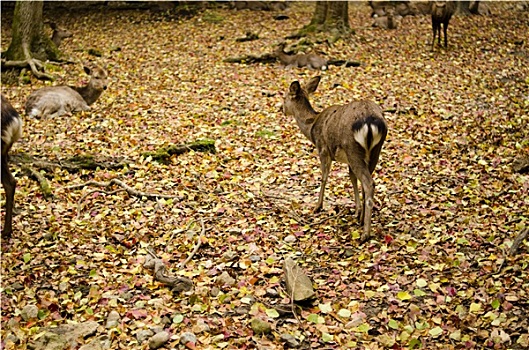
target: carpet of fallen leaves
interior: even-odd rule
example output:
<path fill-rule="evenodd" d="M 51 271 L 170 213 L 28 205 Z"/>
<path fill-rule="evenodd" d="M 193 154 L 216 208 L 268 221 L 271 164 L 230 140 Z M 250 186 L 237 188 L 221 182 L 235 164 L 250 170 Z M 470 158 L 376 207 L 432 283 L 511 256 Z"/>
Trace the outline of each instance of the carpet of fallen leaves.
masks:
<path fill-rule="evenodd" d="M 81 154 L 129 158 L 135 162 L 123 170 L 46 173 L 55 197 L 44 199 L 37 183 L 13 165 L 18 182 L 13 243 L 2 255 L 2 339 L 6 336 L 6 323 L 14 318 L 20 322 L 20 350 L 46 326 L 96 320 L 112 340 L 112 348 L 146 348 L 135 339 L 138 331 L 161 325 L 173 335 L 165 348 L 178 348 L 181 333 L 192 332 L 197 336 L 196 348 L 283 348 L 282 335 L 291 334 L 306 348 L 399 348 L 454 349 L 469 348 L 520 349 L 528 346 L 529 250 L 527 239 L 512 257 L 508 253 L 514 238 L 528 222 L 529 176 L 512 172 L 512 159 L 529 148 L 529 63 L 527 47 L 528 13 L 490 3 L 491 16 L 455 16 L 449 26 L 449 50 L 438 47 L 430 53 L 431 27 L 429 16 L 405 17 L 399 30 L 385 31 L 371 27 L 370 10 L 366 3 L 351 5 L 350 20 L 356 34 L 331 46 L 316 46 L 330 58 L 360 61 L 364 65 L 352 68 L 332 66 L 322 73 L 322 82 L 313 99 L 316 109 L 365 97 L 381 104 L 389 124 L 389 134 L 375 173 L 376 193 L 372 240 L 360 246 L 357 241 L 361 227 L 354 219 L 352 189 L 344 165 L 335 164 L 328 182 L 323 212 L 312 216 L 321 178 L 316 151 L 303 137 L 292 119 L 280 113 L 283 93 L 292 80 L 306 81 L 320 72 L 303 69 L 285 69 L 278 64 L 224 64 L 225 57 L 271 53 L 281 40 L 310 21 L 314 3 L 295 3 L 286 12 L 290 20 L 274 21 L 275 12 L 234 11 L 222 5 L 212 6 L 189 19 L 143 10 L 72 11 L 54 20 L 75 34 L 61 45 L 64 53 L 75 61 L 106 64 L 112 82 L 90 112 L 43 120 L 25 119 L 24 137 L 12 150 L 55 161 Z M 288 255 L 297 260 L 313 281 L 318 299 L 304 306 L 297 316 L 277 311 L 273 305 L 291 305 L 283 281 L 282 262 Z M 189 277 L 195 285 L 191 292 L 173 293 L 142 266 L 149 249 L 162 258 L 173 275 Z M 217 153 L 190 152 L 173 157 L 167 165 L 141 156 L 142 152 L 201 139 L 215 139 Z M 64 187 L 92 180 L 106 182 L 114 177 L 141 191 L 176 195 L 178 199 L 149 200 L 89 187 L 68 190 Z M 32 80 L 30 85 L 2 85 L 2 91 L 20 112 L 30 91 L 51 83 Z M 80 84 L 86 78 L 79 64 L 56 67 L 57 83 Z M 273 325 L 270 335 L 253 334 L 250 319 L 259 318 Z M 21 319 L 20 310 L 31 303 L 39 308 L 39 318 L 27 322 Z M 2 49 L 6 50 L 10 40 L 9 14 L 2 13 Z M 106 316 L 114 309 L 122 316 L 119 326 L 105 331 Z M 205 228 L 200 249 L 182 269 L 177 266 L 188 257 L 202 232 L 201 221 Z M 259 40 L 238 43 L 248 30 L 259 34 Z M 236 280 L 233 285 L 218 283 L 224 271 Z M 102 53 L 102 58 L 87 54 L 90 47 Z"/>

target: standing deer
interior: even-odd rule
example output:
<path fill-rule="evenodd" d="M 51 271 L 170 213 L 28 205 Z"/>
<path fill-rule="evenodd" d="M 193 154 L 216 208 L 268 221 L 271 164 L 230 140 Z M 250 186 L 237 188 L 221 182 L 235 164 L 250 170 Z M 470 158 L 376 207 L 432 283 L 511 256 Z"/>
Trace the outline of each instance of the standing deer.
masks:
<path fill-rule="evenodd" d="M 26 114 L 31 117 L 57 117 L 67 113 L 82 111 L 86 111 L 90 109 L 89 105 L 93 104 L 107 87 L 107 72 L 103 68 L 96 66 L 92 69 L 85 66 L 84 69 L 87 74 L 91 76 L 90 80 L 86 86 L 79 87 L 61 86 L 46 87 L 35 91 L 31 93 L 26 102 Z"/>
<path fill-rule="evenodd" d="M 6 193 L 6 210 L 4 226 L 1 234 L 2 238 L 9 238 L 12 233 L 12 220 L 16 182 L 8 166 L 8 158 L 9 152 L 13 144 L 21 137 L 22 131 L 22 121 L 18 113 L 2 94 L 1 97 L 1 181 Z"/>
<path fill-rule="evenodd" d="M 53 22 L 49 24 L 53 31 L 51 39 L 57 47 L 59 47 L 63 39 L 68 38 L 73 36 L 72 32 L 69 31 L 65 29 L 59 27 L 54 23 Z"/>
<path fill-rule="evenodd" d="M 288 67 L 307 67 L 312 69 L 325 70 L 328 68 L 328 64 L 326 60 L 315 53 L 293 55 L 289 55 L 284 52 L 285 43 L 280 43 L 278 47 L 274 53 L 276 57 L 280 60 L 282 64 Z"/>
<path fill-rule="evenodd" d="M 439 46 L 441 43 L 441 24 L 443 25 L 444 37 L 444 47 L 447 48 L 447 31 L 450 20 L 456 10 L 456 3 L 452 1 L 430 1 L 430 9 L 432 21 L 433 38 L 431 50 L 434 51 L 435 40 L 437 34 Z"/>
<path fill-rule="evenodd" d="M 293 115 L 302 133 L 316 146 L 320 159 L 322 174 L 321 185 L 318 202 L 313 212 L 321 210 L 323 204 L 324 192 L 332 161 L 336 161 L 347 164 L 349 168 L 349 175 L 353 185 L 356 205 L 356 215 L 364 225 L 361 241 L 366 241 L 370 236 L 374 191 L 374 183 L 371 175 L 378 161 L 381 150 L 387 134 L 387 124 L 382 114 L 381 108 L 372 101 L 364 100 L 353 102 L 346 105 L 337 105 L 329 107 L 318 113 L 311 106 L 308 95 L 315 91 L 320 81 L 320 76 L 311 79 L 304 89 L 297 80 L 290 85 L 289 91 L 285 94 L 283 108 L 285 115 Z M 361 182 L 363 193 L 363 201 L 360 207 L 360 203 L 357 179 Z"/>

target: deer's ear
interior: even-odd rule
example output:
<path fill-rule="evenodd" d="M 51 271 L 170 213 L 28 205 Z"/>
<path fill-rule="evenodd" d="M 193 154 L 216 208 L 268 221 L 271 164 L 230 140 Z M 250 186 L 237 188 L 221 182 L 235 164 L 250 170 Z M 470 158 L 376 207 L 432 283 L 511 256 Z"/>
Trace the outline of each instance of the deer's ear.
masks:
<path fill-rule="evenodd" d="M 299 82 L 297 81 L 293 81 L 295 82 L 291 83 L 289 93 L 290 95 L 295 96 L 299 94 L 301 90 L 301 87 Z"/>
<path fill-rule="evenodd" d="M 313 78 L 307 83 L 306 90 L 309 95 L 315 91 L 317 91 L 316 90 L 321 79 L 321 76 L 317 76 Z"/>

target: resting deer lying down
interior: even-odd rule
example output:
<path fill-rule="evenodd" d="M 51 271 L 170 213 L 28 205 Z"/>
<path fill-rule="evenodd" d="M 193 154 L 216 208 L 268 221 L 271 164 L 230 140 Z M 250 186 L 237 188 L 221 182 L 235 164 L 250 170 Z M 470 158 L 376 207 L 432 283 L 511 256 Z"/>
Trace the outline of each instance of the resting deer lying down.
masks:
<path fill-rule="evenodd" d="M 315 91 L 320 81 L 319 76 L 310 80 L 303 89 L 298 81 L 294 81 L 285 95 L 283 109 L 285 114 L 294 116 L 301 131 L 316 147 L 320 158 L 322 174 L 322 179 L 318 202 L 314 211 L 319 211 L 322 207 L 325 187 L 331 167 L 332 161 L 336 161 L 347 164 L 349 168 L 349 175 L 353 185 L 356 205 L 356 215 L 364 223 L 362 242 L 370 238 L 371 221 L 374 193 L 374 184 L 372 174 L 378 161 L 381 150 L 387 134 L 387 124 L 382 114 L 381 108 L 372 101 L 364 100 L 353 102 L 346 105 L 337 105 L 329 107 L 318 113 L 311 106 L 308 95 Z M 360 180 L 363 190 L 363 202 L 361 207 L 356 179 Z"/>
<path fill-rule="evenodd" d="M 35 91 L 31 93 L 26 102 L 26 114 L 30 117 L 57 117 L 69 113 L 90 110 L 89 105 L 93 104 L 107 87 L 107 72 L 102 68 L 97 66 L 90 68 L 85 66 L 84 69 L 87 74 L 91 76 L 90 80 L 86 86 L 79 87 L 61 86 L 46 87 Z"/>
<path fill-rule="evenodd" d="M 73 36 L 73 33 L 65 29 L 59 27 L 54 23 L 53 22 L 49 24 L 53 31 L 51 39 L 57 47 L 59 47 L 63 39 L 68 38 Z"/>
<path fill-rule="evenodd" d="M 288 67 L 307 67 L 312 69 L 325 70 L 328 68 L 327 60 L 314 53 L 305 54 L 289 55 L 284 52 L 285 43 L 281 43 L 278 47 L 274 53 L 279 60 L 280 60 L 282 64 Z"/>
<path fill-rule="evenodd" d="M 12 219 L 16 181 L 10 171 L 8 164 L 8 160 L 9 152 L 13 144 L 21 137 L 22 131 L 22 121 L 18 113 L 2 94 L 1 97 L 1 181 L 6 193 L 6 209 L 4 226 L 1 235 L 2 238 L 9 238 L 12 233 Z"/>

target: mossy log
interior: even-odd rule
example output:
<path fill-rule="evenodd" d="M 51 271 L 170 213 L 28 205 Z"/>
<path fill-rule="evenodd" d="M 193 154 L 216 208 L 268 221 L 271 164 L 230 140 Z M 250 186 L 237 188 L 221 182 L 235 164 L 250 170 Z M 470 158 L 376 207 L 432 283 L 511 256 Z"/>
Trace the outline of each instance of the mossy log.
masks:
<path fill-rule="evenodd" d="M 175 145 L 171 145 L 164 147 L 160 148 L 153 152 L 143 152 L 142 155 L 144 158 L 150 157 L 154 160 L 162 162 L 167 162 L 172 155 L 179 155 L 191 151 L 203 152 L 216 153 L 215 140 L 205 139 L 203 140 L 198 140 L 192 143 L 186 144 Z"/>

